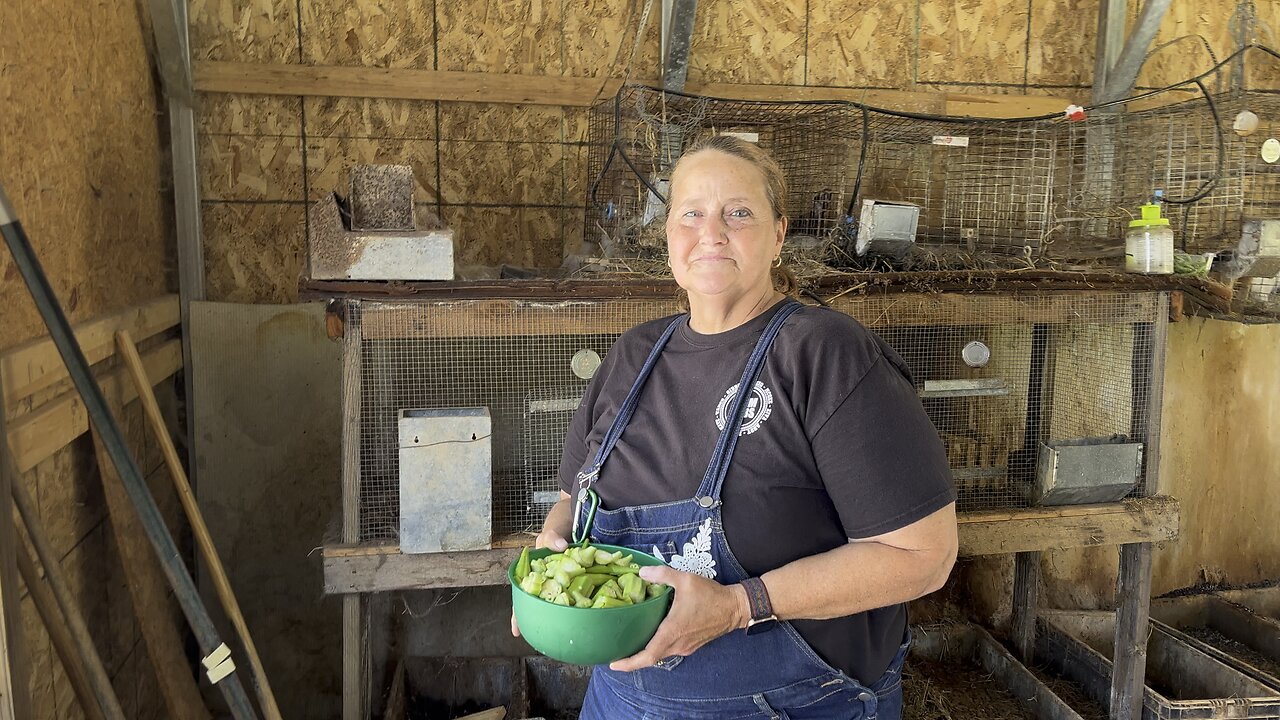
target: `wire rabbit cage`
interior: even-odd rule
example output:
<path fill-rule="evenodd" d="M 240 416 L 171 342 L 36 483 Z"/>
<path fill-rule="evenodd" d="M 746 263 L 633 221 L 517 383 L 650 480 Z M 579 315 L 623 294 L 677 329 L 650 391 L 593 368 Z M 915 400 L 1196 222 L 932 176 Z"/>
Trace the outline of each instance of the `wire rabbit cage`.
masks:
<path fill-rule="evenodd" d="M 946 447 L 963 510 L 1028 507 L 1039 445 L 1046 440 L 1104 437 L 1146 442 L 1153 384 L 1154 349 L 1167 317 L 1167 299 L 1160 293 L 1038 292 L 1015 297 L 992 294 L 898 294 L 839 298 L 833 305 L 883 336 L 911 365 L 917 390 Z M 495 537 L 536 528 L 559 493 L 556 478 L 563 438 L 591 374 L 580 358 L 606 355 L 613 342 L 630 326 L 678 311 L 670 298 L 614 296 L 591 299 L 347 301 L 344 362 L 356 364 L 359 385 L 345 389 L 359 423 L 356 455 L 360 541 L 396 539 L 400 528 L 396 414 L 404 408 L 487 407 L 492 418 L 492 518 Z M 985 350 L 974 360 L 975 343 Z M 1140 479 L 1135 493 L 1146 493 Z"/>
<path fill-rule="evenodd" d="M 661 256 L 663 205 L 672 166 L 684 148 L 710 133 L 735 133 L 756 141 L 778 159 L 790 183 L 786 209 L 791 219 L 790 242 L 798 250 L 837 265 L 865 266 L 855 251 L 862 204 L 869 200 L 906 204 L 920 208 L 913 252 L 901 262 L 908 270 L 965 267 L 1024 267 L 1070 263 L 1104 267 L 1122 264 L 1124 229 L 1139 207 L 1160 194 L 1182 250 L 1193 254 L 1235 249 L 1247 218 L 1280 218 L 1280 165 L 1266 162 L 1258 150 L 1280 120 L 1280 95 L 1242 92 L 1174 101 L 1147 109 L 1112 108 L 1093 112 L 1085 122 L 1070 122 L 1061 117 L 1022 120 L 942 118 L 879 110 L 847 102 L 771 102 L 728 100 L 669 93 L 645 87 L 625 86 L 618 95 L 590 110 L 586 240 L 598 243 L 608 256 Z M 1264 118 L 1258 132 L 1245 138 L 1231 131 L 1232 117 L 1245 108 Z"/>

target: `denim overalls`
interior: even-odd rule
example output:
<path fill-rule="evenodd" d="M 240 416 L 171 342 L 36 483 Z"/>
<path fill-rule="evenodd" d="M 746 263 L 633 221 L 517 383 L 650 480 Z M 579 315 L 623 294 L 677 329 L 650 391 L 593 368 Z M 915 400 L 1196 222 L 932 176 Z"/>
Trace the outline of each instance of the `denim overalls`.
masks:
<path fill-rule="evenodd" d="M 602 666 L 595 667 L 581 716 L 585 720 L 690 720 L 744 718 L 780 720 L 898 720 L 901 712 L 901 669 L 908 645 L 905 641 L 885 674 L 868 688 L 823 661 L 788 622 L 780 622 L 773 630 L 750 636 L 735 630 L 707 644 L 688 657 L 666 657 L 655 666 L 632 672 L 616 672 Z M 643 387 L 672 333 L 689 318 L 685 314 L 673 321 L 654 346 L 593 460 L 579 472 L 579 500 L 574 519 L 575 535 L 581 526 L 597 541 L 654 553 L 678 569 L 699 573 L 728 586 L 748 577 L 728 545 L 722 526 L 721 491 L 738 438 L 750 392 L 737 392 L 729 416 L 695 498 L 672 502 L 596 511 L 588 518 L 587 491 L 600 477 L 601 468 L 635 411 Z M 786 319 L 802 305 L 789 299 L 778 309 L 749 358 L 738 388 L 752 388 L 770 347 Z"/>

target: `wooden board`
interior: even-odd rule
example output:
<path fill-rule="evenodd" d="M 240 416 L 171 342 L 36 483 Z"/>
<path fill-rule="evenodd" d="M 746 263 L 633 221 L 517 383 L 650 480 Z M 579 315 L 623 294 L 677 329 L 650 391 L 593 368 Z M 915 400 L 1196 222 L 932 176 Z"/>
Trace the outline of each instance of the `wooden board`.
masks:
<path fill-rule="evenodd" d="M 98 434 L 94 431 L 94 443 L 112 527 L 141 633 L 170 716 L 199 720 L 212 717 L 202 700 L 190 664 L 186 659 L 181 629 L 176 622 L 177 617 L 169 600 L 169 589 L 155 554 L 120 478 Z"/>
<path fill-rule="evenodd" d="M 70 393 L 60 400 L 47 404 L 39 410 L 22 417 L 8 429 L 8 439 L 20 472 L 26 472 L 89 430 L 88 413 L 78 394 Z M 153 385 L 173 375 L 182 365 L 181 341 L 171 340 L 145 354 L 144 363 Z M 121 404 L 127 404 L 137 396 L 124 370 L 118 369 L 97 380 L 106 396 L 122 398 Z"/>
<path fill-rule="evenodd" d="M 173 327 L 180 321 L 177 295 L 163 295 L 145 303 L 95 320 L 80 324 L 73 328 L 76 340 L 91 366 L 115 354 L 113 336 L 117 330 L 128 330 L 139 342 Z M 0 383 L 7 408 L 13 408 L 30 395 L 68 379 L 66 368 L 51 339 L 45 338 L 31 342 L 0 355 Z"/>
<path fill-rule="evenodd" d="M 255 64 L 251 63 L 197 62 L 194 71 L 197 91 L 211 93 L 324 96 L 413 100 L 434 100 L 532 105 L 587 106 L 616 93 L 621 81 L 600 81 L 593 78 L 409 69 Z M 885 108 L 980 117 L 1020 117 L 1060 112 L 1070 100 L 1048 96 L 946 92 L 926 93 L 873 89 L 694 81 L 685 85 L 688 92 L 732 99 L 797 100 L 848 100 Z"/>
<path fill-rule="evenodd" d="M 1170 498 L 1146 498 L 1110 504 L 1058 508 L 966 513 L 959 516 L 960 556 L 1013 553 L 1059 547 L 1113 544 L 1143 540 L 1162 541 L 1178 536 L 1178 503 Z M 396 544 L 326 545 L 323 556 L 325 593 L 340 594 L 399 590 L 505 584 L 507 568 L 519 552 L 515 546 L 484 551 L 404 555 Z"/>
<path fill-rule="evenodd" d="M 21 477 L 13 477 L 10 451 L 7 441 L 0 437 L 0 545 L 7 549 L 0 555 L 0 720 L 25 720 L 30 717 L 31 703 L 29 680 L 25 669 L 31 666 L 23 644 L 23 619 L 21 611 L 17 569 L 14 553 L 8 551 L 18 540 L 13 521 L 11 494 L 11 483 L 21 482 Z M 0 435 L 6 433 L 6 422 L 0 413 Z M 27 553 L 24 545 L 22 552 Z"/>
<path fill-rule="evenodd" d="M 193 59 L 275 62 L 297 62 L 299 54 L 298 35 L 299 22 L 297 0 L 265 0 L 249 3 L 238 0 L 191 0 L 188 11 L 191 53 Z"/>
<path fill-rule="evenodd" d="M 1143 542 L 1159 542 L 1178 538 L 1180 525 L 1180 503 L 1172 498 L 1157 496 L 1098 505 L 1007 511 L 986 511 L 961 514 L 959 521 L 960 554 L 968 556 Z"/>
<path fill-rule="evenodd" d="M 404 303 L 367 303 L 362 307 L 365 337 L 487 337 L 514 334 L 592 334 L 624 332 L 635 323 L 633 311 L 621 312 L 629 303 L 602 302 L 576 308 L 574 313 L 564 313 L 564 305 L 554 302 L 539 304 L 509 300 L 466 301 L 450 307 L 448 312 L 427 312 L 420 306 Z M 1075 294 L 1045 295 L 1031 301 L 1002 295 L 920 294 L 908 293 L 865 297 L 846 296 L 831 302 L 834 308 L 851 315 L 870 328 L 943 325 L 980 325 L 998 317 L 1005 324 L 1040 323 L 1069 323 L 1075 318 L 1078 304 L 1087 298 Z M 1125 310 L 1118 313 L 1117 322 L 1150 320 L 1155 296 L 1133 295 Z M 674 300 L 653 300 L 647 309 L 648 320 L 675 311 Z"/>

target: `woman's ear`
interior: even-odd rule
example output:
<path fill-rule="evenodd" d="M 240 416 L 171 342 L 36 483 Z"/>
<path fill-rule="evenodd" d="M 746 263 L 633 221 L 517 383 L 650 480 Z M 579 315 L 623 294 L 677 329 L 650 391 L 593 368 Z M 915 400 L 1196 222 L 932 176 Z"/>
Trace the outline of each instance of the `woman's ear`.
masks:
<path fill-rule="evenodd" d="M 780 249 L 783 244 L 789 224 L 789 218 L 784 215 L 779 217 L 776 222 L 777 232 L 776 243 L 779 249 Z"/>

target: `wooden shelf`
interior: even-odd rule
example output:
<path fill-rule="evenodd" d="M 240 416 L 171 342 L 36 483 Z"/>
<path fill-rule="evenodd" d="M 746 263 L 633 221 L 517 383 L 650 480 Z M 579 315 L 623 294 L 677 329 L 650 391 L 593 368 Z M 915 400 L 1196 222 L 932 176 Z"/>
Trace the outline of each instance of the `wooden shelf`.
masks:
<path fill-rule="evenodd" d="M 1169 497 L 1158 496 L 1105 504 L 965 513 L 959 516 L 960 556 L 1000 554 L 1077 547 L 1175 540 L 1179 531 L 1179 501 Z M 329 545 L 323 549 L 324 593 L 339 594 L 506 584 L 506 571 L 522 544 L 532 543 L 532 535 L 515 535 L 496 539 L 491 550 L 405 555 L 396 544 Z"/>

